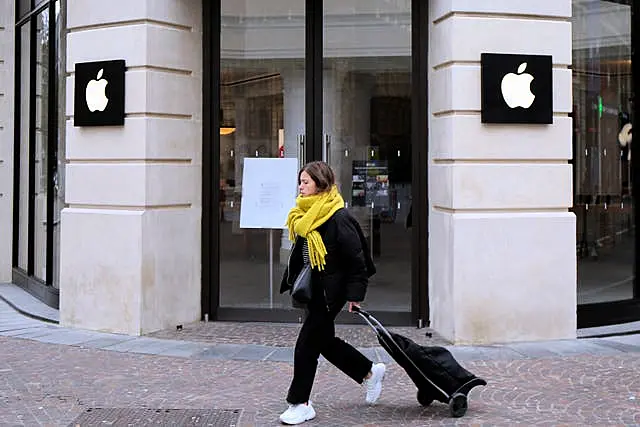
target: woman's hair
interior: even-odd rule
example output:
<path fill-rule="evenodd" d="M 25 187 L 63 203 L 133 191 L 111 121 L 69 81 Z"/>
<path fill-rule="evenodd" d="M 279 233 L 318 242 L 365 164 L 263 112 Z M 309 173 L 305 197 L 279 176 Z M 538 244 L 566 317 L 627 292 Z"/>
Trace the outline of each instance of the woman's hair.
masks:
<path fill-rule="evenodd" d="M 318 192 L 322 192 L 330 190 L 335 183 L 335 175 L 332 169 L 326 162 L 320 161 L 314 161 L 306 164 L 298 173 L 298 183 L 300 183 L 300 177 L 303 171 L 309 175 L 316 185 Z"/>

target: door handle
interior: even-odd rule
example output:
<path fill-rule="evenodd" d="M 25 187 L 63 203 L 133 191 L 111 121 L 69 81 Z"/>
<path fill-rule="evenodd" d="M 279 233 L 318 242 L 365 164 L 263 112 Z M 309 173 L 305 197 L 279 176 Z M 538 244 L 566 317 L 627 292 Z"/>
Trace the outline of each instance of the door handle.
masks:
<path fill-rule="evenodd" d="M 304 161 L 305 153 L 305 136 L 303 135 L 298 135 L 298 158 L 299 168 L 297 169 L 301 170 L 305 163 Z"/>
<path fill-rule="evenodd" d="M 331 137 L 328 133 L 325 136 L 325 159 L 324 159 L 326 163 L 331 164 Z"/>

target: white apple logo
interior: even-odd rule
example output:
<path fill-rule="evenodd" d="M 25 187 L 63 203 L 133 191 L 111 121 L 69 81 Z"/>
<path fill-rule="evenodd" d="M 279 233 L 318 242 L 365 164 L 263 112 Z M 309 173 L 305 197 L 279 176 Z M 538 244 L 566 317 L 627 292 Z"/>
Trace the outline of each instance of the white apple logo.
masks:
<path fill-rule="evenodd" d="M 86 102 L 88 107 L 91 112 L 98 111 L 104 111 L 109 101 L 105 93 L 105 89 L 108 83 L 107 79 L 102 79 L 103 69 L 100 69 L 97 75 L 97 79 L 89 82 L 86 87 Z"/>
<path fill-rule="evenodd" d="M 504 76 L 501 83 L 501 90 L 504 100 L 510 108 L 522 107 L 526 109 L 530 107 L 535 99 L 535 95 L 530 91 L 530 85 L 534 77 L 530 73 L 522 74 L 525 70 L 527 66 L 526 61 L 518 67 L 517 74 L 509 73 Z"/>

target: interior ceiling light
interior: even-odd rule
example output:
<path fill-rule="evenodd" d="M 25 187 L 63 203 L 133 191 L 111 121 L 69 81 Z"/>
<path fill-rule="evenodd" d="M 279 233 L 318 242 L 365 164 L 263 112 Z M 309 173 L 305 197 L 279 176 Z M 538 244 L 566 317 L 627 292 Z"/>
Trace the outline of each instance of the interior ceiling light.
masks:
<path fill-rule="evenodd" d="M 224 136 L 232 134 L 235 132 L 236 128 L 232 122 L 226 121 L 224 119 L 223 109 L 220 109 L 220 135 Z"/>

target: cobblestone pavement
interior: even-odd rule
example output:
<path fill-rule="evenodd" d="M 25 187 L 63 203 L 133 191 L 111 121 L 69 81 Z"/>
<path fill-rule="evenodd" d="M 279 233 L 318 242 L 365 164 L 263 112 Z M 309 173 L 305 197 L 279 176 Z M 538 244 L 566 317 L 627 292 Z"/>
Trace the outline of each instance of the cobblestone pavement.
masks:
<path fill-rule="evenodd" d="M 278 426 L 277 417 L 284 408 L 283 398 L 292 372 L 292 363 L 284 362 L 186 358 L 116 352 L 79 346 L 51 344 L 20 338 L 0 336 L 0 425 L 66 426 L 87 408 L 215 408 L 242 409 L 241 426 Z M 445 405 L 436 402 L 427 408 L 420 407 L 415 400 L 415 388 L 401 368 L 393 362 L 389 364 L 382 396 L 378 405 L 371 407 L 364 405 L 364 390 L 324 361 L 320 366 L 312 397 L 318 416 L 308 426 L 336 426 L 515 425 L 575 425 L 594 426 L 617 425 L 640 425 L 640 352 L 620 345 L 618 351 L 611 347 L 609 354 L 465 361 L 464 366 L 490 382 L 488 386 L 474 389 L 471 393 L 469 410 L 465 418 L 451 419 Z"/>
<path fill-rule="evenodd" d="M 157 338 L 181 340 L 208 343 L 249 344 L 288 347 L 293 347 L 302 324 L 284 323 L 242 322 L 196 322 L 184 325 L 181 329 L 169 329 L 153 333 L 146 336 Z M 336 325 L 336 335 L 344 339 L 356 347 L 368 347 L 379 346 L 376 335 L 367 324 L 360 325 Z M 403 335 L 423 345 L 446 345 L 451 344 L 432 330 L 427 328 L 405 327 L 391 327 L 393 331 Z"/>

